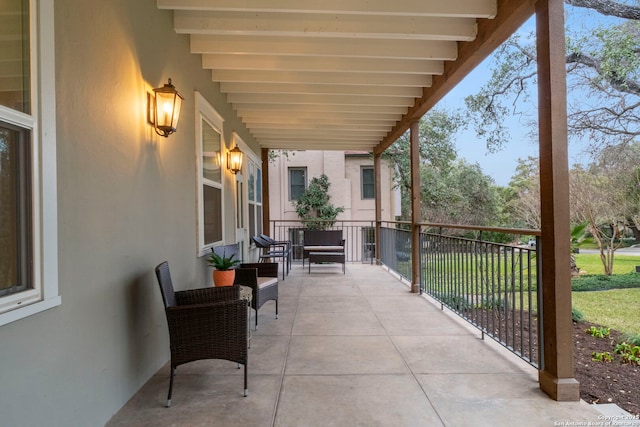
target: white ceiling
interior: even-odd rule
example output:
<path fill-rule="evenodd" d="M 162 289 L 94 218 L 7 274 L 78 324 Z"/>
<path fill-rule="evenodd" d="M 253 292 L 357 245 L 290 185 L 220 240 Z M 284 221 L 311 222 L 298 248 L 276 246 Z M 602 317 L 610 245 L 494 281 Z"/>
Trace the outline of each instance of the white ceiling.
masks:
<path fill-rule="evenodd" d="M 157 0 L 159 9 L 173 9 L 175 32 L 190 35 L 192 53 L 201 55 L 203 68 L 211 70 L 212 80 L 219 83 L 229 102 L 263 148 L 372 150 L 393 133 L 410 110 L 415 110 L 436 75 L 443 75 L 446 61 L 457 61 L 461 43 L 474 41 L 478 33 L 478 22 L 497 17 L 497 0 L 247 0 Z"/>

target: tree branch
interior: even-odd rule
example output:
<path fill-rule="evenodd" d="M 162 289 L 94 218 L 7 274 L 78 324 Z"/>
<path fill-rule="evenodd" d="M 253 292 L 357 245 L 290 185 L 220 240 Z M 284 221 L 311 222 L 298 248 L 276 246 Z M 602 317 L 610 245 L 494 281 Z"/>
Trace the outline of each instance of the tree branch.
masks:
<path fill-rule="evenodd" d="M 566 3 L 572 6 L 584 8 L 592 9 L 604 15 L 633 20 L 640 20 L 640 7 L 609 0 L 565 0 Z"/>

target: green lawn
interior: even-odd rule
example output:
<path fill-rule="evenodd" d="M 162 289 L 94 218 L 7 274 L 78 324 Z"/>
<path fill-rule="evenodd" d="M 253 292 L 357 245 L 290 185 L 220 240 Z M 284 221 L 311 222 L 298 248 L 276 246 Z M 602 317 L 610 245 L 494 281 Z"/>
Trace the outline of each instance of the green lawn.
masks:
<path fill-rule="evenodd" d="M 604 268 L 600 258 L 599 254 L 575 254 L 576 264 L 580 271 L 589 274 L 604 274 Z M 631 272 L 635 272 L 635 267 L 640 264 L 640 256 L 615 254 L 614 261 L 613 274 L 626 274 Z"/>
<path fill-rule="evenodd" d="M 585 292 L 572 292 L 572 306 L 582 312 L 585 316 L 585 320 L 626 333 L 633 334 L 640 334 L 640 288 L 632 289 L 618 289 L 605 291 Z"/>

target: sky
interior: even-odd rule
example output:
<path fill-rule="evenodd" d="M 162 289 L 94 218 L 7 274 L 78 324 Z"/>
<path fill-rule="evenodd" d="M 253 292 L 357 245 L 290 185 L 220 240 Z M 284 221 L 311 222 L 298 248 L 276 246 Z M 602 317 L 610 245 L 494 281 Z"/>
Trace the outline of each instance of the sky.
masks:
<path fill-rule="evenodd" d="M 506 143 L 502 149 L 495 153 L 488 153 L 485 141 L 477 138 L 472 123 L 467 130 L 457 135 L 456 144 L 459 158 L 464 158 L 467 162 L 479 164 L 485 174 L 491 176 L 497 185 L 507 186 L 513 175 L 519 158 L 525 159 L 529 156 L 538 156 L 538 142 L 528 135 L 529 130 L 520 116 L 507 117 L 511 140 Z M 479 88 L 489 79 L 491 71 L 491 56 L 472 72 L 437 105 L 448 110 L 464 111 L 464 98 L 469 95 L 476 94 Z M 606 23 L 607 19 L 594 12 L 578 8 L 568 7 L 565 15 L 566 27 L 575 29 L 582 28 L 592 28 L 598 24 Z M 569 145 L 569 164 L 584 163 L 589 159 L 583 153 L 586 144 L 573 140 Z M 535 18 L 530 18 L 519 31 L 528 34 L 535 29 Z M 536 111 L 530 111 L 531 115 L 536 115 Z M 534 92 L 532 99 L 538 98 Z"/>

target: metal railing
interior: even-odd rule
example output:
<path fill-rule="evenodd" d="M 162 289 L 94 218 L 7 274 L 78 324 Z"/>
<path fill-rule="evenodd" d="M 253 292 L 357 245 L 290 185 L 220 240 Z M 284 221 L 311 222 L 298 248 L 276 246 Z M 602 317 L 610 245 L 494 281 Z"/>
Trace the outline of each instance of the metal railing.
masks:
<path fill-rule="evenodd" d="M 383 222 L 380 232 L 381 233 L 380 248 L 380 262 L 404 278 L 411 282 L 412 280 L 412 258 L 410 222 Z"/>
<path fill-rule="evenodd" d="M 486 334 L 536 368 L 542 359 L 539 333 L 541 321 L 537 308 L 541 297 L 536 249 L 539 245 L 540 231 L 437 224 L 419 224 L 421 228 L 420 239 L 420 292 L 427 294 L 480 330 L 483 338 Z M 380 232 L 380 262 L 412 283 L 412 247 L 411 224 L 407 222 L 382 221 Z M 375 256 L 375 221 L 333 221 L 326 229 L 342 229 L 346 244 L 346 261 L 373 263 Z M 271 235 L 277 240 L 292 240 L 294 259 L 302 259 L 304 225 L 299 221 L 271 220 Z M 485 238 L 493 233 L 508 234 L 514 242 L 521 236 L 536 236 L 536 246 L 496 243 Z"/>
<path fill-rule="evenodd" d="M 538 368 L 541 358 L 538 332 L 541 320 L 538 315 L 539 279 L 536 249 L 539 245 L 539 237 L 536 237 L 536 246 L 494 243 L 483 239 L 483 233 L 501 233 L 510 235 L 514 241 L 521 235 L 539 235 L 538 231 L 528 230 L 485 228 L 437 224 L 420 224 L 423 230 L 420 234 L 420 291 L 429 295 L 479 329 L 483 335 L 489 336 L 533 366 Z M 411 236 L 408 223 L 386 222 L 381 229 L 381 262 L 394 271 L 411 281 Z"/>
<path fill-rule="evenodd" d="M 331 230 L 343 230 L 343 237 L 345 240 L 345 256 L 347 262 L 354 262 L 373 263 L 375 258 L 375 221 L 340 220 L 336 221 L 325 221 L 327 224 L 326 229 Z M 304 244 L 304 234 L 305 226 L 301 221 L 293 220 L 272 220 L 270 223 L 272 237 L 277 240 L 288 240 L 292 242 L 293 260 L 302 260 L 302 251 Z M 315 222 L 323 222 L 319 220 Z"/>

